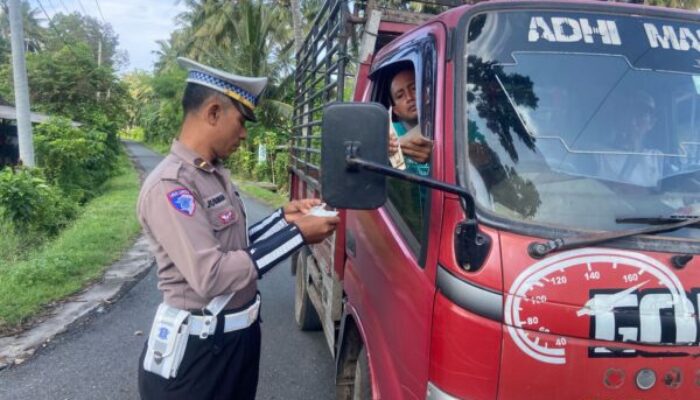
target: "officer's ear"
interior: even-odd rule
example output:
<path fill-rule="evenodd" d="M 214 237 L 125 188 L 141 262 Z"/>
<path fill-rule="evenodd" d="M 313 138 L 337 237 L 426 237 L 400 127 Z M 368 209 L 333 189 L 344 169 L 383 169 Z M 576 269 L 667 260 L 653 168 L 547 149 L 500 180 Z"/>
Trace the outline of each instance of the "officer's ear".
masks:
<path fill-rule="evenodd" d="M 202 108 L 202 116 L 207 122 L 210 126 L 215 126 L 221 118 L 224 110 L 223 105 L 218 97 L 219 96 L 211 96 L 204 104 Z"/>

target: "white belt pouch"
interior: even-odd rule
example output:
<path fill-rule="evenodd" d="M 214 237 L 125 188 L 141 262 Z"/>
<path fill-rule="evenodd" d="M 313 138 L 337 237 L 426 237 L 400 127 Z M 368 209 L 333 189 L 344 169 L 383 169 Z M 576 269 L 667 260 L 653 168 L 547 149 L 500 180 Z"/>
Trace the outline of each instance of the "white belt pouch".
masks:
<path fill-rule="evenodd" d="M 145 370 L 156 374 L 166 379 L 176 376 L 178 368 L 184 355 L 189 336 L 188 325 L 185 323 L 190 314 L 190 312 L 171 307 L 161 302 L 156 313 L 148 341 L 147 349 L 143 364 Z"/>
<path fill-rule="evenodd" d="M 190 332 L 187 322 L 190 316 L 190 312 L 161 303 L 157 310 L 149 337 L 146 353 L 143 364 L 144 369 L 167 379 L 176 377 L 177 371 L 184 356 Z M 206 308 L 214 317 L 215 322 L 216 317 L 233 297 L 233 293 L 226 295 L 220 295 L 211 300 Z"/>

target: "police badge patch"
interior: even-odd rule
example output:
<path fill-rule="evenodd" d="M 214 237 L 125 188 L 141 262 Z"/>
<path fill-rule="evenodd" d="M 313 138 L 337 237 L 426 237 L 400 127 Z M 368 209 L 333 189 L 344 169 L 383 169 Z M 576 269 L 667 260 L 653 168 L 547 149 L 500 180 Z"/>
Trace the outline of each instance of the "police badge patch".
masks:
<path fill-rule="evenodd" d="M 186 215 L 191 216 L 194 214 L 196 207 L 193 194 L 189 190 L 185 188 L 179 188 L 172 191 L 167 194 L 168 199 L 171 205 L 178 211 Z"/>

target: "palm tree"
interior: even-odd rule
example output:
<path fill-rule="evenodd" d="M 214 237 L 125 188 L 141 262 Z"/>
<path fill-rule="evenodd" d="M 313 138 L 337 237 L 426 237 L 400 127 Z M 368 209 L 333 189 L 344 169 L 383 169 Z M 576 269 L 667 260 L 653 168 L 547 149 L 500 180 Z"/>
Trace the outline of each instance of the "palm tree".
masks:
<path fill-rule="evenodd" d="M 44 20 L 38 16 L 40 12 L 39 9 L 33 9 L 28 1 L 22 0 L 20 5 L 23 22 L 25 45 L 25 51 L 30 52 L 37 52 L 43 48 L 46 38 L 46 29 L 39 24 Z M 9 8 L 7 0 L 0 0 L 0 37 L 9 44 L 10 38 Z"/>
<path fill-rule="evenodd" d="M 295 53 L 298 53 L 301 48 L 303 40 L 302 13 L 300 0 L 291 0 L 291 10 L 293 22 L 293 28 L 295 48 Z"/>
<path fill-rule="evenodd" d="M 231 45 L 211 47 L 201 59 L 205 63 L 246 76 L 268 76 L 270 80 L 264 101 L 260 105 L 260 119 L 264 125 L 278 127 L 283 124 L 283 118 L 291 115 L 291 106 L 288 102 L 290 96 L 288 92 L 291 85 L 289 78 L 292 72 L 291 61 L 293 54 L 293 43 L 288 26 L 285 22 L 283 9 L 274 7 L 259 0 L 238 1 L 235 11 L 229 15 L 231 30 L 230 37 Z"/>
<path fill-rule="evenodd" d="M 231 47 L 231 33 L 233 29 L 231 25 L 231 16 L 234 11 L 234 2 L 229 0 L 182 0 L 189 9 L 177 16 L 178 24 L 184 27 L 188 40 L 186 41 L 184 51 L 187 56 L 194 58 L 199 58 L 208 53 L 215 47 Z"/>
<path fill-rule="evenodd" d="M 227 25 L 231 27 L 227 32 L 228 42 L 218 42 L 208 39 L 217 46 L 208 46 L 198 40 L 193 44 L 203 51 L 202 61 L 210 63 L 215 66 L 232 70 L 239 74 L 253 76 L 268 76 L 274 73 L 274 64 L 272 60 L 281 47 L 280 40 L 288 39 L 289 33 L 282 18 L 281 10 L 266 4 L 261 0 L 252 0 L 248 1 L 239 1 L 234 11 L 229 14 Z"/>
<path fill-rule="evenodd" d="M 154 65 L 154 70 L 156 74 L 177 65 L 177 57 L 186 54 L 185 50 L 187 43 L 186 35 L 187 33 L 183 28 L 172 32 L 168 40 L 157 40 L 158 49 L 152 52 L 158 57 Z"/>

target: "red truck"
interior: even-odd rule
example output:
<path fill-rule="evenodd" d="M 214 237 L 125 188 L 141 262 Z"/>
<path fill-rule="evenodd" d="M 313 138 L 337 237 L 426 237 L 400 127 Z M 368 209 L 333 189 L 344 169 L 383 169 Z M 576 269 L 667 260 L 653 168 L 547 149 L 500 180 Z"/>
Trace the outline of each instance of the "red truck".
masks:
<path fill-rule="evenodd" d="M 492 1 L 457 7 L 428 19 L 359 2 L 328 0 L 298 55 L 295 130 L 290 146 L 291 198 L 319 196 L 340 212 L 342 223 L 332 239 L 297 254 L 292 267 L 296 275 L 295 317 L 301 329 L 323 329 L 335 362 L 338 398 L 431 399 L 700 399 L 699 319 L 700 289 L 700 179 L 700 16 L 694 12 L 598 1 Z M 434 142 L 427 177 L 388 166 L 389 84 L 397 69 L 409 66 L 415 73 L 420 132 Z M 455 4 L 433 0 L 430 6 Z"/>

